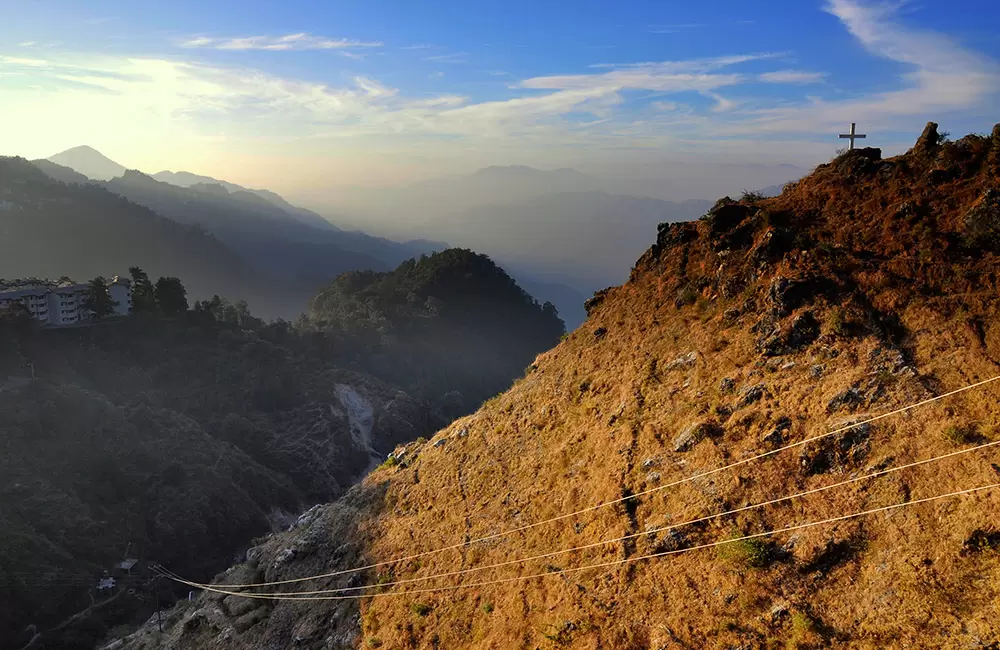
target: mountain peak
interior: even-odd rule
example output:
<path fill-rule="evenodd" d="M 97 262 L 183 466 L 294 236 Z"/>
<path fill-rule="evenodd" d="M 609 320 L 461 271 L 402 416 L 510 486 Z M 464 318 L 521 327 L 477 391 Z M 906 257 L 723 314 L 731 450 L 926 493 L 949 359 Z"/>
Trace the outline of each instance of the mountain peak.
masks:
<path fill-rule="evenodd" d="M 84 144 L 61 152 L 48 157 L 48 161 L 64 166 L 95 180 L 107 180 L 123 174 L 126 170 L 124 166 L 112 160 L 92 147 Z"/>

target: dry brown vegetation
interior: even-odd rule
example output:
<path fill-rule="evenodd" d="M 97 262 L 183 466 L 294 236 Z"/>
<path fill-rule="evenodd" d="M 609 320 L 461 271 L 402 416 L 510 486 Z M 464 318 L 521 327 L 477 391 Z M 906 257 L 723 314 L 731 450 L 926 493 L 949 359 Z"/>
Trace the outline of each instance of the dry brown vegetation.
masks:
<path fill-rule="evenodd" d="M 387 560 L 490 535 L 653 488 L 811 436 L 856 418 L 881 413 L 1000 373 L 999 258 L 982 234 L 1000 226 L 1000 214 L 982 215 L 990 190 L 999 184 L 1000 133 L 941 144 L 930 127 L 910 153 L 884 162 L 873 149 L 850 151 L 791 186 L 779 197 L 746 203 L 722 201 L 700 222 L 662 226 L 656 244 L 640 259 L 630 281 L 589 304 L 589 320 L 552 351 L 542 354 L 516 386 L 427 441 L 400 449 L 400 463 L 380 469 L 312 522 L 266 541 L 219 581 L 280 580 Z M 133 647 L 336 647 L 540 649 L 825 648 L 996 648 L 1000 640 L 1000 538 L 995 517 L 1000 492 L 985 492 L 732 545 L 576 573 L 567 569 L 725 539 L 996 482 L 995 449 L 961 456 L 786 503 L 633 540 L 417 586 L 442 586 L 540 574 L 544 576 L 440 593 L 369 597 L 361 601 L 278 602 L 205 594 L 195 606 L 173 616 L 165 637 L 145 633 L 132 638 Z M 551 525 L 380 569 L 396 580 L 465 569 L 623 536 L 845 480 L 851 476 L 939 455 L 997 436 L 999 384 L 992 384 L 817 443 Z M 283 586 L 275 591 L 331 588 L 377 582 L 377 571 Z M 280 553 L 308 538 L 317 540 L 310 551 L 284 563 Z M 248 609 L 265 613 L 243 627 L 236 613 Z M 968 237 L 970 209 L 977 235 Z"/>

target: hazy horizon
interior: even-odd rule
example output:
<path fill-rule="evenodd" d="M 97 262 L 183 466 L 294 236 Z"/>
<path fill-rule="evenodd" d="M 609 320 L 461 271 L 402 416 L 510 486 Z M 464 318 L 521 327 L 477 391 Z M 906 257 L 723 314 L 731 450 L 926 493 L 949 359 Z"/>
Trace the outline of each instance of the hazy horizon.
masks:
<path fill-rule="evenodd" d="M 927 6 L 839 0 L 745 4 L 721 14 L 710 6 L 663 6 L 638 1 L 614 6 L 580 5 L 571 17 L 556 7 L 510 4 L 468 12 L 444 2 L 431 10 L 388 2 L 334 8 L 300 0 L 276 6 L 178 3 L 141 9 L 109 0 L 82 5 L 54 0 L 14 3 L 0 29 L 0 153 L 41 159 L 77 145 L 88 144 L 128 168 L 193 172 L 318 203 L 357 188 L 395 187 L 494 165 L 528 165 L 541 169 L 569 167 L 588 174 L 626 178 L 650 168 L 700 164 L 700 176 L 718 176 L 719 187 L 748 187 L 743 166 L 791 164 L 806 170 L 828 159 L 845 143 L 836 137 L 854 121 L 887 156 L 903 152 L 928 119 L 955 133 L 988 131 L 997 116 L 989 114 L 1000 89 L 999 46 L 983 27 L 997 11 L 973 1 L 950 3 L 946 14 Z M 705 184 L 671 200 L 715 197 L 714 185 Z"/>

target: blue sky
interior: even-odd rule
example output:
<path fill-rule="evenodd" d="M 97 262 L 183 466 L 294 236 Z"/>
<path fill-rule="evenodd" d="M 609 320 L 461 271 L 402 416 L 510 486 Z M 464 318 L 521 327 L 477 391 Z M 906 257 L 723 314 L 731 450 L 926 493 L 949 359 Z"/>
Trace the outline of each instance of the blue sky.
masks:
<path fill-rule="evenodd" d="M 40 157 L 85 142 L 126 164 L 149 170 L 184 169 L 249 181 L 285 174 L 297 184 L 390 183 L 492 163 L 587 167 L 657 159 L 812 164 L 827 159 L 840 144 L 835 135 L 853 121 L 890 154 L 906 147 L 930 118 L 954 134 L 988 131 L 997 120 L 1000 3 L 984 0 L 925 1 L 807 0 L 668 2 L 529 2 L 307 1 L 260 2 L 0 0 L 0 153 Z"/>

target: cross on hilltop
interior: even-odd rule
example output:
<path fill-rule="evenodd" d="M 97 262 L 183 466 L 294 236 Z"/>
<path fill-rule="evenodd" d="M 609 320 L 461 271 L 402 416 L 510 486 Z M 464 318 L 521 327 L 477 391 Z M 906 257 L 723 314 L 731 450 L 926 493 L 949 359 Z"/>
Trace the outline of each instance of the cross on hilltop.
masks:
<path fill-rule="evenodd" d="M 854 143 L 855 139 L 865 139 L 867 134 L 856 134 L 856 124 L 852 121 L 850 132 L 849 134 L 841 134 L 838 136 L 842 139 L 850 139 L 849 151 L 854 149 Z"/>

